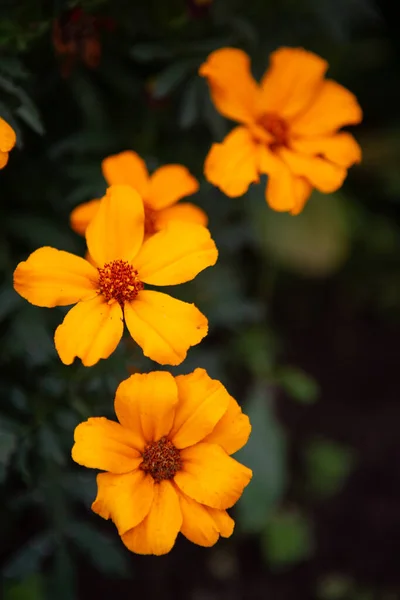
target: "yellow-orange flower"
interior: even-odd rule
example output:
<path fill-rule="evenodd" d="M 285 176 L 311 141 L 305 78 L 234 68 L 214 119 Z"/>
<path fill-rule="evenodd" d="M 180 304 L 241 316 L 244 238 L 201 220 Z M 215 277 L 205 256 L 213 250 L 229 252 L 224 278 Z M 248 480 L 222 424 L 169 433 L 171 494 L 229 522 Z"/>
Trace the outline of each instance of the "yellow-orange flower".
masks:
<path fill-rule="evenodd" d="M 258 182 L 260 174 L 268 174 L 266 200 L 273 209 L 298 214 L 303 208 L 313 188 L 325 193 L 333 192 L 341 186 L 351 165 L 361 161 L 361 149 L 351 134 L 337 131 L 345 125 L 360 123 L 362 111 L 354 95 L 338 83 L 324 78 L 328 63 L 317 55 L 300 48 L 283 47 L 272 53 L 269 68 L 258 85 L 251 75 L 249 56 L 239 49 L 225 48 L 212 52 L 198 73 L 207 78 L 214 104 L 221 114 L 240 123 L 221 143 L 212 146 L 205 162 L 205 177 L 230 197 L 244 195 L 251 182 Z"/>
<path fill-rule="evenodd" d="M 252 471 L 229 456 L 246 444 L 251 428 L 248 418 L 220 382 L 211 379 L 203 369 L 196 369 L 192 374 L 175 377 L 165 371 L 133 375 L 118 386 L 115 399 L 115 410 L 119 423 L 103 418 L 92 418 L 76 427 L 72 458 L 83 466 L 107 471 L 97 476 L 98 494 L 91 508 L 99 515 L 114 522 L 124 543 L 131 551 L 141 554 L 165 554 L 171 550 L 180 530 L 190 541 L 203 546 L 213 546 L 220 536 L 228 537 L 233 533 L 234 522 L 225 510 L 236 503 L 252 476 Z"/>
<path fill-rule="evenodd" d="M 207 228 L 191 223 L 173 223 L 144 242 L 144 215 L 142 198 L 130 186 L 116 185 L 109 188 L 86 232 L 87 246 L 94 265 L 80 257 L 48 247 L 41 248 L 32 253 L 28 259 L 17 266 L 14 275 L 14 287 L 19 294 L 33 304 L 45 307 L 76 305 L 67 314 L 55 333 L 55 345 L 63 364 L 71 364 L 75 357 L 79 357 L 85 366 L 91 366 L 101 358 L 107 358 L 115 349 L 123 335 L 123 318 L 132 337 L 143 350 L 145 355 L 162 364 L 178 364 L 183 361 L 190 347 L 199 343 L 207 333 L 208 326 L 207 319 L 194 305 L 177 300 L 166 294 L 144 288 L 144 283 L 156 286 L 175 285 L 191 280 L 201 271 L 216 263 L 218 252 Z"/>
<path fill-rule="evenodd" d="M 8 154 L 11 149 L 15 146 L 16 140 L 16 135 L 14 131 L 10 125 L 4 120 L 0 117 L 0 170 L 7 165 L 8 159 Z"/>
<path fill-rule="evenodd" d="M 102 161 L 102 171 L 108 185 L 118 184 L 131 185 L 143 199 L 145 215 L 145 235 L 151 235 L 167 226 L 172 221 L 181 221 L 207 226 L 207 215 L 198 207 L 189 202 L 176 203 L 182 198 L 195 193 L 199 187 L 197 180 L 191 175 L 186 167 L 176 164 L 165 165 L 158 169 L 150 176 L 143 160 L 138 154 L 132 151 L 126 151 L 110 156 Z M 76 207 L 72 212 L 70 218 L 72 228 L 79 234 L 84 235 L 88 224 L 97 212 L 100 200 L 93 200 Z"/>

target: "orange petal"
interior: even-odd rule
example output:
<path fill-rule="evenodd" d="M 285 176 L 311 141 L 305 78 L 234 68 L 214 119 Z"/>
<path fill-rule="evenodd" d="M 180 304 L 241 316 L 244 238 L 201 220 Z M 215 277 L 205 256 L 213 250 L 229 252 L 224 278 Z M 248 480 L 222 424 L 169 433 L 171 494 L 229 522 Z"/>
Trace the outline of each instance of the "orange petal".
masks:
<path fill-rule="evenodd" d="M 100 199 L 95 199 L 88 202 L 82 204 L 78 206 L 71 212 L 70 217 L 70 223 L 71 227 L 74 231 L 80 235 L 85 235 L 87 227 L 97 212 L 100 204 Z"/>
<path fill-rule="evenodd" d="M 132 187 L 124 185 L 113 185 L 107 189 L 106 195 L 100 202 L 99 209 L 87 228 L 86 237 L 89 252 L 99 267 L 107 263 L 114 260 L 131 260 L 136 255 L 142 244 L 144 233 L 144 213 L 143 202 L 140 196 Z"/>
<path fill-rule="evenodd" d="M 170 433 L 170 438 L 176 447 L 183 448 L 197 443 L 211 432 L 228 408 L 229 402 L 229 394 L 221 383 L 210 378 L 205 370 L 198 368 L 191 374 L 179 376 L 175 379 L 178 391 L 179 401 L 176 411 L 173 427 Z"/>
<path fill-rule="evenodd" d="M 0 152 L 8 153 L 16 144 L 16 136 L 15 132 L 12 128 L 4 119 L 0 118 Z"/>
<path fill-rule="evenodd" d="M 170 222 L 168 226 L 145 241 L 134 261 L 134 265 L 138 272 L 140 280 L 151 285 L 159 286 L 180 284 L 191 280 L 200 272 L 206 268 L 215 264 L 218 257 L 218 252 L 208 229 L 193 223 Z"/>
<path fill-rule="evenodd" d="M 141 348 L 146 356 L 161 364 L 179 365 L 185 358 L 189 347 L 196 345 L 204 338 L 208 330 L 208 322 L 206 318 L 194 305 L 180 301 L 160 292 L 144 290 L 140 292 L 137 298 L 131 303 L 126 303 L 124 308 L 126 324 L 132 337 Z"/>
<path fill-rule="evenodd" d="M 328 67 L 328 63 L 317 55 L 301 48 L 294 48 L 282 47 L 271 54 L 270 65 L 261 82 L 262 94 L 261 104 L 263 113 L 275 113 L 285 118 L 292 118 L 307 107 L 318 92 L 323 80 L 324 75 Z"/>
<path fill-rule="evenodd" d="M 0 151 L 0 169 L 4 168 L 8 162 L 9 155 L 8 152 L 4 152 Z"/>
<path fill-rule="evenodd" d="M 33 304 L 44 307 L 65 306 L 95 296 L 98 283 L 98 272 L 89 262 L 70 253 L 49 247 L 43 247 L 32 253 L 26 261 L 19 263 L 14 273 L 14 288 L 21 296 Z"/>
<path fill-rule="evenodd" d="M 102 161 L 102 167 L 103 175 L 109 185 L 119 184 L 132 186 L 139 194 L 143 198 L 147 196 L 149 179 L 148 172 L 144 160 L 135 152 L 128 150 L 117 154 L 109 156 Z"/>
<path fill-rule="evenodd" d="M 122 309 L 118 303 L 106 304 L 101 296 L 97 296 L 91 300 L 80 302 L 67 313 L 62 324 L 55 331 L 55 346 L 62 362 L 67 365 L 72 364 L 76 356 L 80 358 L 84 366 L 93 366 L 102 358 L 108 358 L 116 348 L 123 334 L 123 326 Z"/>
<path fill-rule="evenodd" d="M 170 373 L 158 371 L 147 374 L 135 374 L 120 383 L 116 393 L 115 402 L 115 411 L 120 422 L 123 426 L 132 431 L 134 435 L 141 438 L 141 451 L 147 442 L 157 441 L 170 433 L 174 419 L 176 406 L 178 402 L 178 395 L 177 386 L 173 377 Z"/>
<path fill-rule="evenodd" d="M 149 187 L 145 199 L 147 206 L 154 210 L 160 210 L 174 204 L 182 198 L 193 194 L 198 191 L 199 187 L 198 181 L 192 176 L 187 168 L 181 165 L 175 164 L 170 164 L 159 168 L 150 176 Z"/>
<path fill-rule="evenodd" d="M 234 505 L 240 497 L 244 488 L 249 482 L 252 476 L 252 471 L 232 458 L 219 446 L 215 444 L 200 443 L 180 451 L 183 465 L 183 469 L 175 474 L 174 481 L 183 492 L 194 500 L 211 507 L 221 509 L 225 509 Z"/>
<path fill-rule="evenodd" d="M 312 186 L 307 180 L 302 177 L 295 177 L 287 165 L 277 156 L 266 148 L 263 148 L 261 153 L 260 168 L 262 172 L 268 174 L 268 180 L 266 188 L 266 199 L 270 207 L 274 210 L 281 212 L 289 211 L 293 214 L 300 213 L 312 190 Z"/>
<path fill-rule="evenodd" d="M 362 111 L 354 94 L 339 84 L 331 80 L 325 80 L 318 94 L 308 109 L 296 118 L 291 124 L 291 133 L 297 136 L 323 136 L 331 134 L 336 131 L 344 125 L 356 124 L 362 121 Z"/>
<path fill-rule="evenodd" d="M 233 397 L 226 392 L 229 401 L 227 409 L 210 434 L 204 437 L 203 441 L 207 443 L 219 444 L 228 454 L 232 454 L 244 446 L 248 439 L 251 431 L 251 427 L 248 416 L 244 415 L 239 405 Z"/>
<path fill-rule="evenodd" d="M 148 516 L 136 527 L 124 534 L 121 538 L 123 542 L 129 550 L 139 554 L 146 554 L 162 555 L 167 553 L 172 549 L 182 524 L 182 515 L 178 495 L 173 485 L 170 481 L 165 480 L 154 486 L 154 499 Z"/>
<path fill-rule="evenodd" d="M 221 537 L 227 538 L 231 536 L 233 532 L 235 524 L 234 520 L 233 520 L 225 510 L 220 510 L 208 507 L 207 506 L 207 510 L 213 519 L 220 533 Z"/>
<path fill-rule="evenodd" d="M 191 203 L 183 202 L 170 207 L 168 207 L 159 211 L 155 214 L 155 227 L 157 231 L 167 226 L 170 221 L 177 221 L 187 223 L 194 223 L 206 227 L 208 223 L 208 218 L 206 214 L 202 209 Z"/>
<path fill-rule="evenodd" d="M 360 163 L 362 155 L 360 147 L 352 135 L 346 132 L 342 132 L 334 135 L 324 137 L 308 138 L 309 137 L 292 140 L 291 147 L 294 151 L 311 156 L 318 155 L 322 155 L 328 160 L 344 168 L 348 168 L 355 163 Z"/>
<path fill-rule="evenodd" d="M 204 172 L 205 176 L 209 182 L 218 187 L 227 195 L 231 197 L 241 196 L 245 193 L 251 183 L 259 181 L 258 160 L 259 149 L 256 143 L 248 130 L 243 127 L 236 127 L 226 137 L 222 143 L 213 144 L 206 158 L 204 166 Z"/>
<path fill-rule="evenodd" d="M 287 149 L 283 148 L 278 152 L 293 174 L 301 177 L 305 177 L 315 188 L 324 193 L 330 193 L 340 188 L 347 174 L 347 170 L 325 159 L 317 157 L 312 157 L 297 153 Z"/>
<path fill-rule="evenodd" d="M 222 48 L 211 53 L 208 57 L 206 62 L 202 64 L 199 70 L 200 75 L 207 78 L 213 103 L 221 114 L 235 121 L 246 123 L 253 121 L 257 115 L 256 111 L 260 90 L 251 73 L 249 56 L 244 51 L 234 48 Z"/>
<path fill-rule="evenodd" d="M 112 519 L 118 530 L 120 536 L 139 524 L 146 517 L 150 510 L 154 495 L 154 481 L 152 477 L 146 474 L 141 470 L 136 470 L 122 475 L 110 473 L 101 473 L 97 475 L 97 479 L 98 491 L 96 499 L 92 505 L 92 510 L 105 519 Z"/>
<path fill-rule="evenodd" d="M 204 547 L 211 547 L 219 540 L 219 530 L 214 520 L 209 513 L 206 507 L 193 500 L 181 492 L 179 494 L 180 505 L 183 519 L 181 529 L 181 533 L 189 540 L 194 543 Z"/>
<path fill-rule="evenodd" d="M 104 417 L 96 417 L 79 424 L 75 429 L 74 436 L 75 443 L 72 449 L 72 457 L 75 462 L 86 467 L 91 468 L 99 469 L 118 474 L 127 473 L 137 468 L 141 463 L 143 459 L 138 450 L 134 447 L 132 437 L 129 431 L 123 428 L 119 423 L 109 420 Z"/>

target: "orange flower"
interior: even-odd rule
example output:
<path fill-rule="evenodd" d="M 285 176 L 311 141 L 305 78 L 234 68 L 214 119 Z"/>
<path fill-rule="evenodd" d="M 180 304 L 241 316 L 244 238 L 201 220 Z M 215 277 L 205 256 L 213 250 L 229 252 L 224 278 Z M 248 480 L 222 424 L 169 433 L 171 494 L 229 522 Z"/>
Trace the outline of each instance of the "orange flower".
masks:
<path fill-rule="evenodd" d="M 142 348 L 145 355 L 162 364 L 178 364 L 183 361 L 190 346 L 198 344 L 208 332 L 207 318 L 193 305 L 180 301 L 160 292 L 144 289 L 144 284 L 159 286 L 173 285 L 192 280 L 200 271 L 216 263 L 218 252 L 208 230 L 200 225 L 173 223 L 144 242 L 144 215 L 142 198 L 130 186 L 116 185 L 109 188 L 86 232 L 88 249 L 95 265 L 75 255 L 48 247 L 41 248 L 32 253 L 26 262 L 21 262 L 14 272 L 14 287 L 19 294 L 33 304 L 45 307 L 64 306 L 76 303 L 55 332 L 55 345 L 63 364 L 70 364 L 78 356 L 86 367 L 93 365 L 101 358 L 107 358 L 116 348 L 123 334 L 123 318 L 132 337 Z"/>
<path fill-rule="evenodd" d="M 10 125 L 4 120 L 0 117 L 0 170 L 7 165 L 8 159 L 8 154 L 11 149 L 15 146 L 16 142 L 16 135 L 14 131 Z"/>
<path fill-rule="evenodd" d="M 317 55 L 300 48 L 281 48 L 271 54 L 271 64 L 258 86 L 251 74 L 249 57 L 242 51 L 232 48 L 223 48 L 212 53 L 198 72 L 208 80 L 214 104 L 221 114 L 240 123 L 221 143 L 213 145 L 205 161 L 205 177 L 230 197 L 244 195 L 251 182 L 258 182 L 260 174 L 268 174 L 266 198 L 270 206 L 277 211 L 289 211 L 293 214 L 300 213 L 313 188 L 325 193 L 330 193 L 340 188 L 351 165 L 361 161 L 361 149 L 351 134 L 337 131 L 344 125 L 359 123 L 362 118 L 362 111 L 354 95 L 339 84 L 324 77 L 329 64 Z"/>
<path fill-rule="evenodd" d="M 242 447 L 248 439 L 251 429 L 248 418 L 220 382 L 210 379 L 205 370 L 197 368 L 192 374 L 174 377 L 165 371 L 133 375 L 118 386 L 115 399 L 115 410 L 119 423 L 103 418 L 92 418 L 78 425 L 75 431 L 72 458 L 81 465 L 106 471 L 97 475 L 98 494 L 91 509 L 105 519 L 112 519 L 125 545 L 135 553 L 161 555 L 170 551 L 180 530 L 191 541 L 202 546 L 214 546 L 220 535 L 227 538 L 233 533 L 234 522 L 225 510 L 236 503 L 252 476 L 252 471 L 229 456 Z"/>
<path fill-rule="evenodd" d="M 104 177 L 109 185 L 118 184 L 125 184 L 134 187 L 143 199 L 145 214 L 145 234 L 150 235 L 160 230 L 172 221 L 182 221 L 207 226 L 207 216 L 201 209 L 191 203 L 182 203 L 176 204 L 181 198 L 193 194 L 198 190 L 199 186 L 197 181 L 184 166 L 175 164 L 162 166 L 149 176 L 145 162 L 134 151 L 126 151 L 110 156 L 102 161 L 102 169 Z M 93 200 L 76 207 L 71 214 L 71 226 L 77 233 L 84 235 L 87 226 L 98 210 L 100 200 Z"/>

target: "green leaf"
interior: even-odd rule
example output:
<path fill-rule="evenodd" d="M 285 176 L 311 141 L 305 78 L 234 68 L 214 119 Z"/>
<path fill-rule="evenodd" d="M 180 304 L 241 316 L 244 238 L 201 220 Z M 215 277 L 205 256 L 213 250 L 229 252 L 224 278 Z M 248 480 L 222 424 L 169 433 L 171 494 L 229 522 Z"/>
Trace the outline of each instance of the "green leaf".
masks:
<path fill-rule="evenodd" d="M 181 113 L 179 121 L 180 125 L 183 129 L 190 128 L 197 120 L 199 113 L 199 90 L 198 79 L 194 78 L 193 80 L 189 81 L 182 95 L 181 109 Z"/>
<path fill-rule="evenodd" d="M 306 559 L 312 554 L 313 548 L 313 537 L 309 522 L 303 515 L 298 512 L 290 511 L 278 513 L 270 520 L 264 532 L 264 535 L 262 540 L 263 550 L 268 561 L 272 566 L 277 567 L 290 566 Z"/>
<path fill-rule="evenodd" d="M 117 575 L 122 576 L 128 574 L 128 567 L 124 547 L 115 533 L 113 538 L 106 535 L 101 532 L 96 528 L 86 523 L 74 521 L 76 522 L 70 523 L 66 532 L 69 537 L 94 565 L 101 571 L 110 575 Z"/>
<path fill-rule="evenodd" d="M 271 408 L 271 393 L 264 381 L 259 381 L 253 388 L 245 405 L 245 411 L 249 416 L 252 427 L 252 432 L 249 440 L 244 448 L 237 454 L 235 458 L 253 470 L 253 477 L 237 506 L 239 523 L 246 532 L 258 532 L 263 530 L 271 510 L 280 498 L 283 492 L 286 480 L 286 472 L 285 439 L 279 425 L 276 421 Z"/>
<path fill-rule="evenodd" d="M 54 540 L 51 532 L 45 532 L 33 537 L 16 552 L 8 561 L 3 568 L 2 573 L 5 578 L 14 578 L 18 579 L 25 578 L 34 573 L 39 571 L 42 562 L 50 553 L 54 545 Z"/>
<path fill-rule="evenodd" d="M 297 367 L 285 366 L 280 369 L 277 375 L 277 382 L 288 394 L 301 403 L 310 404 L 317 401 L 320 391 L 317 383 L 313 378 Z"/>
<path fill-rule="evenodd" d="M 343 486 L 349 474 L 354 467 L 356 458 L 353 451 L 335 442 L 321 439 L 316 439 L 311 441 L 306 449 L 305 457 L 308 485 L 312 493 L 320 497 L 326 497 L 339 492 Z"/>
<path fill-rule="evenodd" d="M 162 98 L 168 95 L 175 90 L 178 86 L 188 75 L 197 63 L 197 61 L 190 60 L 187 60 L 176 63 L 174 63 L 169 66 L 156 77 L 152 94 L 156 98 Z"/>
<path fill-rule="evenodd" d="M 17 435 L 15 431 L 13 431 L 8 422 L 7 422 L 0 418 L 0 466 L 6 468 L 17 446 Z"/>
<path fill-rule="evenodd" d="M 4 600 L 44 600 L 45 596 L 42 576 L 38 574 L 33 574 L 33 575 L 19 582 L 6 585 L 4 591 Z"/>

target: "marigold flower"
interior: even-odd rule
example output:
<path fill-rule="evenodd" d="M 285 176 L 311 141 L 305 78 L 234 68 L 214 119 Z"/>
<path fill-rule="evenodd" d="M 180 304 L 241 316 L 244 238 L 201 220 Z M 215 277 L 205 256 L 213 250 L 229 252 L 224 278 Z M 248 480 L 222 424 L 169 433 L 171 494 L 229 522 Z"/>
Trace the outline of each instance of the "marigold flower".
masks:
<path fill-rule="evenodd" d="M 234 522 L 225 510 L 236 503 L 252 476 L 252 471 L 229 456 L 246 444 L 251 430 L 249 419 L 219 381 L 211 380 L 204 369 L 196 369 L 193 373 L 174 377 L 165 371 L 133 375 L 119 385 L 115 399 L 115 410 L 119 423 L 101 417 L 88 419 L 75 428 L 75 444 L 72 450 L 72 458 L 81 465 L 106 471 L 97 475 L 98 493 L 91 509 L 105 519 L 112 519 L 123 542 L 129 550 L 141 554 L 165 554 L 171 550 L 179 531 L 191 541 L 202 546 L 214 546 L 220 535 L 227 538 L 233 533 Z"/>
<path fill-rule="evenodd" d="M 178 364 L 183 361 L 190 346 L 198 344 L 207 333 L 208 325 L 206 317 L 193 305 L 177 300 L 166 294 L 144 288 L 144 283 L 156 286 L 174 285 L 192 280 L 201 270 L 216 263 L 218 252 L 208 230 L 200 225 L 173 223 L 144 242 L 144 218 L 143 203 L 138 193 L 129 186 L 114 186 L 109 188 L 86 232 L 87 245 L 93 264 L 78 256 L 48 247 L 41 248 L 32 253 L 26 261 L 19 264 L 14 272 L 14 287 L 19 294 L 33 304 L 44 307 L 65 306 L 77 303 L 67 314 L 55 333 L 55 345 L 63 364 L 70 364 L 78 356 L 86 367 L 93 365 L 101 358 L 107 358 L 116 348 L 123 334 L 123 318 L 132 337 L 148 357 L 162 364 Z"/>
<path fill-rule="evenodd" d="M 150 176 L 147 170 L 144 160 L 136 153 L 132 151 L 126 151 L 110 156 L 102 161 L 102 171 L 108 185 L 119 184 L 131 185 L 140 195 L 144 201 L 145 221 L 145 235 L 151 235 L 160 230 L 172 221 L 182 221 L 207 226 L 207 216 L 201 209 L 191 203 L 176 203 L 182 198 L 195 193 L 199 187 L 197 180 L 191 175 L 186 167 L 176 164 L 165 165 L 158 169 Z M 72 211 L 70 219 L 72 229 L 83 236 L 89 223 L 97 212 L 100 200 L 92 200 L 77 207 Z"/>
<path fill-rule="evenodd" d="M 266 200 L 273 209 L 299 214 L 314 187 L 324 193 L 330 193 L 340 188 L 351 165 L 361 161 L 361 149 L 351 134 L 337 131 L 345 125 L 360 123 L 362 119 L 362 111 L 354 95 L 336 82 L 323 78 L 329 64 L 317 55 L 300 48 L 283 47 L 272 53 L 269 68 L 258 85 L 251 75 L 249 58 L 245 52 L 230 47 L 212 52 L 198 73 L 207 78 L 214 104 L 221 114 L 240 123 L 221 143 L 212 146 L 205 162 L 205 177 L 230 197 L 244 195 L 251 182 L 258 182 L 260 174 L 268 174 Z"/>
<path fill-rule="evenodd" d="M 5 167 L 8 161 L 8 154 L 11 149 L 15 146 L 16 142 L 16 135 L 14 131 L 10 125 L 4 120 L 0 116 L 0 169 Z"/>

